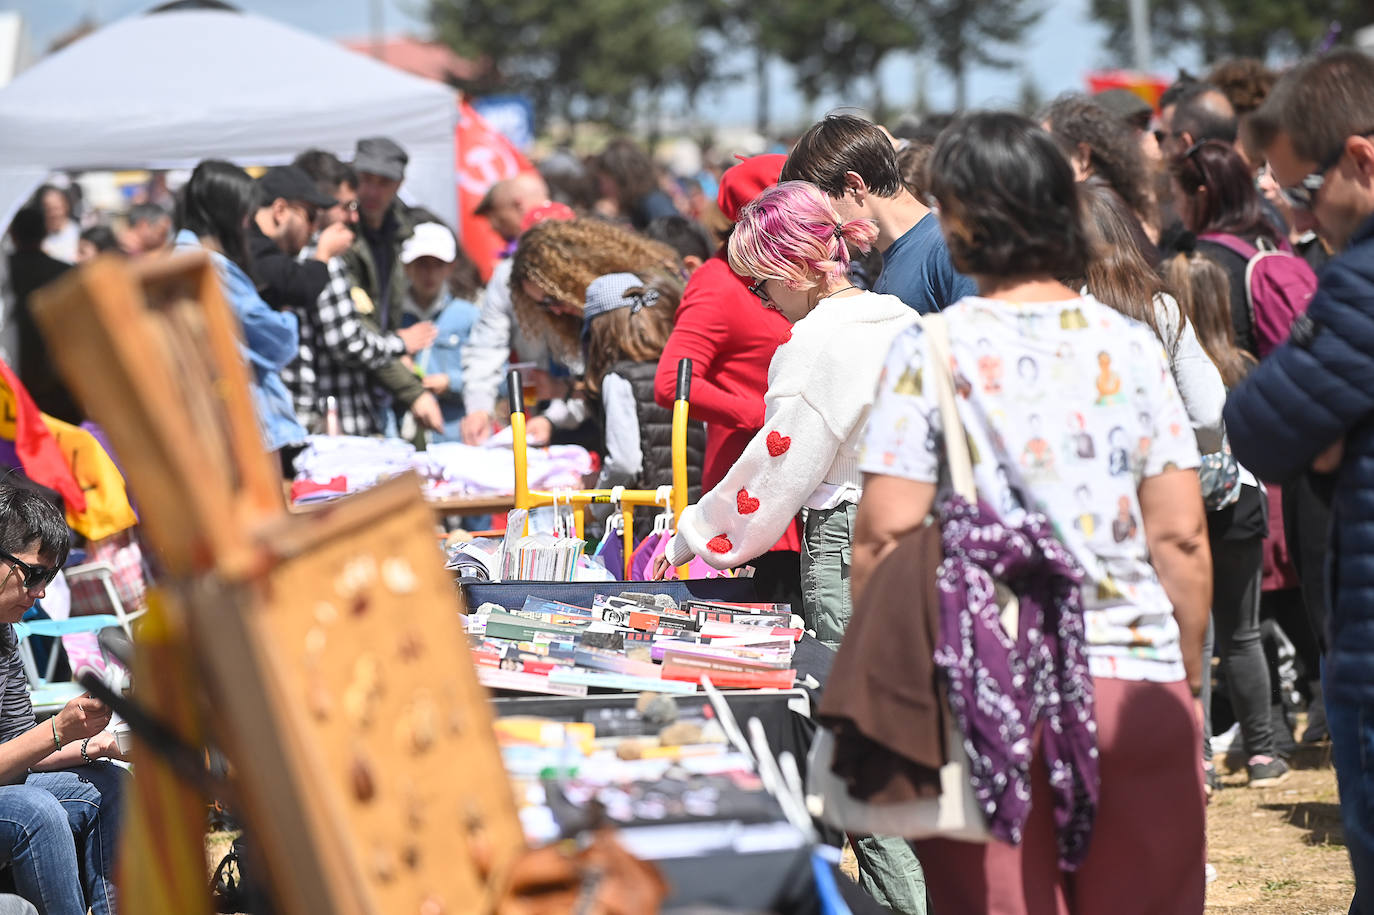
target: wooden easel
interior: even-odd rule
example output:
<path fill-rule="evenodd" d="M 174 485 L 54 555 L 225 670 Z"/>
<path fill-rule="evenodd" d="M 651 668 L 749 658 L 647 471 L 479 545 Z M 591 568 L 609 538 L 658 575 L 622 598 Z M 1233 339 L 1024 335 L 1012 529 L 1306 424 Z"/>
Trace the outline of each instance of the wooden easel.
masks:
<path fill-rule="evenodd" d="M 262 852 L 273 903 L 283 913 L 491 912 L 524 843 L 495 740 L 485 690 L 478 684 L 457 612 L 457 596 L 435 549 L 433 516 L 414 476 L 402 477 L 308 515 L 288 515 L 274 466 L 262 447 L 233 316 L 206 255 L 188 254 L 131 266 L 112 258 L 99 259 L 35 296 L 35 315 L 61 371 L 86 411 L 107 433 L 137 499 L 143 534 L 164 570 L 153 631 L 136 647 L 135 684 L 138 701 L 194 747 L 207 735 L 227 752 L 245 826 Z M 150 753 L 137 757 L 134 811 L 121 874 L 122 910 L 154 915 L 205 912 L 204 803 Z"/>

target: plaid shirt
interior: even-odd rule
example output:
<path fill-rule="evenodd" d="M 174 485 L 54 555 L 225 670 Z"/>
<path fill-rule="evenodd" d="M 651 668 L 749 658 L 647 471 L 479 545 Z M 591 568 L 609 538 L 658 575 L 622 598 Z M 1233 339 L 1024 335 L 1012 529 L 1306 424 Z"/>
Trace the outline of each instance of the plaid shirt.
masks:
<path fill-rule="evenodd" d="M 381 433 L 381 405 L 376 399 L 370 373 L 405 354 L 404 344 L 396 335 L 380 335 L 361 319 L 351 294 L 352 284 L 342 258 L 331 258 L 327 264 L 329 280 L 312 310 L 296 310 L 300 327 L 299 356 L 280 373 L 292 395 L 297 416 L 310 433 L 325 432 L 325 404 L 328 397 L 336 398 L 341 433 L 348 435 L 372 435 Z M 313 257 L 313 246 L 301 251 L 301 260 Z"/>

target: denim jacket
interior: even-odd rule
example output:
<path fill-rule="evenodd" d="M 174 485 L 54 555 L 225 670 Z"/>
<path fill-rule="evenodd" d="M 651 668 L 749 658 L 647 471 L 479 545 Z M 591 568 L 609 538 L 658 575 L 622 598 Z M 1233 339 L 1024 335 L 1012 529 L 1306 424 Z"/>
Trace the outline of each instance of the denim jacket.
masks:
<path fill-rule="evenodd" d="M 227 301 L 238 319 L 242 332 L 240 350 L 252 369 L 252 395 L 266 449 L 271 452 L 288 445 L 304 443 L 307 433 L 295 416 L 291 397 L 280 375 L 280 370 L 297 356 L 299 347 L 298 324 L 295 314 L 274 310 L 261 299 L 252 280 L 240 267 L 218 252 L 209 251 Z M 188 230 L 181 229 L 174 238 L 177 251 L 204 249 L 198 238 Z"/>
<path fill-rule="evenodd" d="M 449 389 L 438 397 L 445 424 L 444 434 L 431 434 L 432 441 L 462 441 L 460 423 L 465 414 L 463 396 L 462 349 L 479 315 L 479 310 L 475 304 L 465 299 L 449 298 L 433 319 L 438 333 L 434 345 L 414 355 L 415 365 L 426 374 L 447 373 L 449 380 Z M 407 295 L 402 323 L 407 326 L 416 322 L 420 310 Z"/>

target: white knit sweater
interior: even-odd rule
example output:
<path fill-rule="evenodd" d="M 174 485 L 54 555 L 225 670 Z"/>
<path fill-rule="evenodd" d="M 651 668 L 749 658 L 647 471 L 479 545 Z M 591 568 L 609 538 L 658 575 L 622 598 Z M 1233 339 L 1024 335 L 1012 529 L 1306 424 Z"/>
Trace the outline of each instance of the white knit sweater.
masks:
<path fill-rule="evenodd" d="M 918 320 L 918 314 L 894 296 L 865 293 L 824 299 L 804 318 L 794 325 L 790 339 L 777 350 L 769 369 L 769 384 L 765 397 L 766 421 L 722 481 L 696 504 L 683 510 L 678 529 L 666 551 L 672 565 L 682 565 L 695 555 L 719 570 L 735 567 L 772 548 L 802 506 L 820 508 L 857 499 L 863 489 L 858 454 L 884 360 L 894 338 Z"/>

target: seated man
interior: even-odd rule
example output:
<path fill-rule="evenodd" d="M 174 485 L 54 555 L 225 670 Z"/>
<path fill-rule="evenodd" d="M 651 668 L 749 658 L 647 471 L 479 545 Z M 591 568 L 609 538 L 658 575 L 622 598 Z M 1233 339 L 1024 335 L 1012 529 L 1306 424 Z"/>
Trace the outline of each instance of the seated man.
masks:
<path fill-rule="evenodd" d="M 68 530 L 61 510 L 36 491 L 0 482 L 0 658 L 0 865 L 7 868 L 16 892 L 50 915 L 107 915 L 116 911 L 113 857 L 117 839 L 123 770 L 100 758 L 121 758 L 113 733 L 104 730 L 112 715 L 106 706 L 88 695 L 71 700 L 56 716 L 36 724 L 13 627 L 56 575 L 69 553 Z"/>

